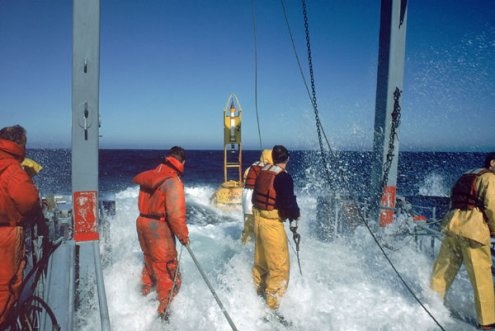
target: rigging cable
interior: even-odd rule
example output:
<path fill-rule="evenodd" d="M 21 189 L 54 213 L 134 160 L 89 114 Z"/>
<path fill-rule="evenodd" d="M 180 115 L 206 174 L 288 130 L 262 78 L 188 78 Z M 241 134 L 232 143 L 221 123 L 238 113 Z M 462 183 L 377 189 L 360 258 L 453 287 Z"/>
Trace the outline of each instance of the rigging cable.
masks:
<path fill-rule="evenodd" d="M 261 134 L 259 117 L 258 104 L 258 57 L 256 30 L 256 0 L 253 0 L 253 21 L 254 51 L 254 55 L 255 77 L 255 87 L 254 85 L 255 93 L 255 105 L 257 124 L 259 140 L 260 147 L 261 151 L 263 148 Z"/>
<path fill-rule="evenodd" d="M 329 182 L 332 183 L 332 179 L 328 167 L 328 163 L 325 156 L 325 153 L 322 141 L 322 137 L 321 130 L 322 126 L 319 117 L 317 105 L 316 91 L 314 79 L 314 76 L 310 43 L 309 27 L 305 0 L 302 0 L 303 13 L 304 17 L 304 23 L 306 39 L 307 50 L 308 62 L 310 77 L 312 97 L 312 102 L 314 110 L 315 118 L 320 149 L 321 153 L 321 157 L 326 175 Z"/>
<path fill-rule="evenodd" d="M 306 35 L 306 41 L 311 82 L 311 93 L 310 97 L 314 110 L 321 155 L 326 175 L 329 183 L 332 183 L 331 177 L 328 168 L 322 141 L 322 132 L 324 132 L 318 113 L 315 87 L 311 53 L 311 49 L 309 33 L 309 27 L 305 0 L 301 0 L 303 9 L 305 31 Z M 441 330 L 445 330 L 432 314 L 419 299 L 396 268 L 369 226 L 360 208 L 357 208 L 360 219 L 365 226 L 387 261 L 405 287 L 413 297 L 433 320 L 438 325 Z M 297 61 L 309 96 L 309 90 L 301 68 L 300 62 L 295 48 L 291 30 L 288 21 L 283 0 L 281 0 L 284 14 L 286 20 Z M 344 183 L 345 189 L 349 192 L 351 192 L 349 183 L 344 173 L 342 175 L 342 170 L 337 167 L 337 170 Z M 332 150 L 325 134 L 325 138 L 330 152 L 335 160 L 336 156 Z M 400 106 L 398 102 L 398 96 L 395 95 L 397 99 L 394 105 L 400 113 Z M 397 120 L 399 115 L 394 111 L 392 120 Z M 356 202 L 353 200 L 351 201 L 357 206 Z"/>
<path fill-rule="evenodd" d="M 446 331 L 443 327 L 417 296 L 397 269 L 371 229 L 364 215 L 354 199 L 350 199 L 358 212 L 360 220 L 365 226 L 384 257 L 395 273 L 404 286 L 411 295 L 423 309 L 437 325 L 441 330 Z M 401 109 L 399 101 L 400 92 L 398 94 L 396 89 L 394 106 L 394 110 L 391 115 L 391 120 L 393 123 L 394 130 L 391 130 L 391 141 L 394 138 L 400 123 L 400 111 Z M 337 169 L 341 175 L 343 186 L 344 184 L 344 190 L 351 194 L 350 184 L 345 175 L 343 175 L 341 169 Z M 384 173 L 383 183 L 387 181 L 388 173 L 388 169 Z M 393 142 L 388 148 L 394 150 Z"/>
<path fill-rule="evenodd" d="M 395 149 L 394 142 L 397 137 L 398 128 L 400 124 L 401 107 L 399 102 L 401 93 L 397 86 L 394 95 L 394 108 L 391 114 L 391 118 L 392 128 L 390 134 L 390 138 L 389 149 L 387 155 L 387 159 L 381 185 L 380 192 L 383 192 L 385 185 L 388 180 L 389 172 L 391 165 L 392 156 Z M 442 326 L 416 295 L 412 289 L 407 283 L 395 266 L 369 226 L 360 208 L 357 208 L 360 219 L 366 227 L 385 258 L 393 270 L 404 286 L 412 296 L 437 325 L 441 330 L 445 330 Z M 342 176 L 346 191 L 350 193 L 350 185 L 345 176 Z M 356 202 L 352 200 L 353 204 L 357 206 Z"/>
<path fill-rule="evenodd" d="M 178 290 L 179 289 L 176 290 L 178 276 L 180 273 L 180 267 L 181 257 L 183 249 L 182 245 L 180 251 L 177 261 L 176 269 L 174 273 L 173 284 L 171 290 L 170 289 L 167 305 L 163 313 L 163 318 L 168 318 L 168 310 L 170 306 L 173 297 L 177 294 Z"/>
<path fill-rule="evenodd" d="M 385 251 L 383 247 L 379 242 L 378 239 L 370 227 L 356 201 L 351 199 L 353 205 L 358 212 L 359 218 L 362 223 L 363 223 L 381 252 L 384 257 L 404 286 L 411 295 L 431 318 L 437 325 L 441 330 L 446 331 L 443 327 L 428 309 L 421 301 L 414 292 L 397 269 Z M 347 192 L 351 192 L 349 182 L 344 178 L 343 180 L 344 188 Z"/>
<path fill-rule="evenodd" d="M 304 72 L 303 73 L 301 62 L 298 55 L 294 40 L 293 35 L 288 19 L 284 2 L 284 0 L 281 0 L 282 9 L 283 9 L 284 16 L 289 33 L 294 54 L 298 65 L 299 71 L 307 92 L 309 99 L 314 109 L 314 104 L 311 95 Z M 336 159 L 336 156 L 331 146 L 327 137 L 321 121 L 320 122 L 321 133 L 322 133 L 330 153 L 333 158 Z M 318 112 L 317 108 L 315 111 Z"/>
<path fill-rule="evenodd" d="M 207 277 L 201 266 L 195 256 L 191 248 L 190 247 L 189 243 L 185 246 L 186 248 L 190 254 L 193 261 L 201 275 L 206 284 L 210 290 L 220 308 L 227 320 L 233 331 L 238 331 L 238 330 L 230 316 L 217 295 Z"/>
<path fill-rule="evenodd" d="M 317 106 L 316 101 L 316 93 L 314 93 L 315 97 L 312 99 L 312 94 L 309 89 L 309 87 L 302 68 L 301 62 L 298 55 L 294 40 L 293 35 L 288 19 L 284 2 L 284 0 L 281 0 L 282 7 L 284 16 L 289 33 L 292 45 L 293 50 L 298 66 L 301 77 L 305 86 L 308 96 L 313 108 L 315 113 L 316 123 L 318 130 L 319 143 L 324 165 L 325 170 L 328 177 L 328 182 L 332 183 L 331 182 L 331 178 L 328 172 L 327 167 L 327 162 L 324 156 L 325 154 L 322 144 L 321 139 L 320 130 L 324 138 L 329 151 L 331 157 L 335 160 L 337 158 L 330 144 L 323 127 L 319 118 Z M 312 73 L 312 61 L 310 64 L 310 70 Z M 312 81 L 314 83 L 314 77 Z M 309 35 L 309 32 L 306 34 Z"/>

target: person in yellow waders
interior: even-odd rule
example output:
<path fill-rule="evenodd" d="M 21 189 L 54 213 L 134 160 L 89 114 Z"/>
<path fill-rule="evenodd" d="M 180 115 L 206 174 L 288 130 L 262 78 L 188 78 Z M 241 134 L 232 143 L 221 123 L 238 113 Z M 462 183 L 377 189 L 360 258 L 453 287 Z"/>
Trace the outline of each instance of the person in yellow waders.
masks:
<path fill-rule="evenodd" d="M 495 329 L 495 302 L 493 276 L 491 271 L 492 261 L 490 246 L 490 237 L 495 237 L 495 152 L 486 156 L 484 168 L 474 169 L 462 175 L 452 188 L 450 210 L 446 215 L 443 223 L 445 235 L 436 261 L 433 268 L 431 283 L 431 288 L 444 298 L 462 264 L 464 264 L 474 291 L 475 308 L 478 318 L 479 328 L 483 330 L 490 330 Z"/>
<path fill-rule="evenodd" d="M 273 164 L 272 157 L 272 150 L 266 149 L 262 151 L 259 161 L 254 162 L 252 165 L 245 170 L 243 178 L 242 205 L 244 217 L 244 228 L 241 237 L 241 243 L 246 244 L 254 238 L 254 233 L 253 228 L 254 218 L 252 209 L 253 205 L 252 201 L 252 197 L 256 179 L 261 170 L 264 166 L 269 164 Z"/>
<path fill-rule="evenodd" d="M 283 145 L 275 145 L 272 150 L 272 157 L 274 164 L 264 166 L 256 179 L 252 200 L 253 204 L 255 246 L 254 251 L 254 262 L 252 274 L 257 293 L 265 298 L 267 306 L 277 314 L 281 299 L 287 288 L 289 280 L 290 263 L 288 249 L 288 242 L 284 227 L 284 220 L 299 220 L 300 212 L 294 193 L 293 179 L 285 170 L 289 157 L 289 153 Z"/>

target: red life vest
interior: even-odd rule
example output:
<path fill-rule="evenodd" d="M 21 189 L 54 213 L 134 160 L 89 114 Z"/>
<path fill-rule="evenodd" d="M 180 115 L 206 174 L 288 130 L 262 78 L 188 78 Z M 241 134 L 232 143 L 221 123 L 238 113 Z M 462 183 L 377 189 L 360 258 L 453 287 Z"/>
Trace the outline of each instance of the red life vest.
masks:
<path fill-rule="evenodd" d="M 264 166 L 264 163 L 263 163 L 259 161 L 254 162 L 249 168 L 248 172 L 245 179 L 244 187 L 250 189 L 254 189 L 255 185 L 256 179 L 261 170 Z"/>
<path fill-rule="evenodd" d="M 276 199 L 277 195 L 273 184 L 275 178 L 280 172 L 284 171 L 281 167 L 274 165 L 267 165 L 262 168 L 256 180 L 252 198 L 253 206 L 261 210 L 266 210 L 270 211 L 275 209 L 276 203 Z"/>
<path fill-rule="evenodd" d="M 451 209 L 471 210 L 477 207 L 483 210 L 483 205 L 478 199 L 478 193 L 476 187 L 476 182 L 478 177 L 490 171 L 490 170 L 482 168 L 484 169 L 478 169 L 472 170 L 464 174 L 457 180 L 452 189 L 451 200 Z"/>

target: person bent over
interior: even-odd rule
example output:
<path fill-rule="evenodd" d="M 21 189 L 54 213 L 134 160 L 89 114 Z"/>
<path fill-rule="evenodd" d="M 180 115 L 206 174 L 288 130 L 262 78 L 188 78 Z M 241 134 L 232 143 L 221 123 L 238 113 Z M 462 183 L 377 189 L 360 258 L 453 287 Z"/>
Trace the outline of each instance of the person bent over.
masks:
<path fill-rule="evenodd" d="M 164 319 L 168 319 L 168 305 L 178 292 L 181 285 L 181 276 L 177 259 L 176 236 L 183 246 L 189 244 L 189 236 L 186 221 L 186 211 L 184 187 L 180 177 L 183 172 L 185 160 L 185 151 L 180 147 L 175 146 L 169 150 L 163 162 L 153 169 L 142 172 L 133 178 L 133 182 L 140 185 L 138 204 L 140 214 L 136 220 L 136 224 L 139 242 L 144 256 L 144 265 L 141 276 L 142 288 L 142 294 L 147 295 L 155 285 L 159 303 L 158 314 Z"/>
<path fill-rule="evenodd" d="M 444 298 L 463 262 L 474 291 L 475 308 L 478 318 L 479 328 L 485 330 L 495 329 L 495 302 L 493 278 L 491 269 L 492 261 L 490 246 L 490 237 L 495 237 L 495 153 L 489 153 L 485 160 L 484 168 L 470 170 L 459 178 L 452 188 L 450 202 L 450 209 L 443 221 L 443 228 L 445 235 L 440 248 L 439 254 L 434 264 L 431 282 L 431 288 Z"/>

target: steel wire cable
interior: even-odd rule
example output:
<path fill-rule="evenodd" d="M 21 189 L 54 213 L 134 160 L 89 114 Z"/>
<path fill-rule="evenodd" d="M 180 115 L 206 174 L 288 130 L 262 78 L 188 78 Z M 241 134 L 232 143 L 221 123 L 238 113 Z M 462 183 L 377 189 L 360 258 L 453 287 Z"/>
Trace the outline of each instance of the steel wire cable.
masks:
<path fill-rule="evenodd" d="M 256 119 L 257 119 L 257 125 L 259 140 L 260 148 L 262 151 L 263 147 L 261 133 L 259 117 L 258 100 L 258 51 L 257 46 L 256 23 L 256 0 L 252 1 L 253 6 L 253 10 L 252 14 L 253 18 L 253 28 L 254 50 L 254 63 L 255 79 L 254 86 Z"/>
<path fill-rule="evenodd" d="M 306 82 L 295 46 L 290 25 L 287 18 L 284 2 L 285 1 L 281 0 L 284 16 L 285 17 L 297 62 L 307 91 L 310 96 L 311 101 L 314 111 L 321 155 L 322 160 L 324 164 L 324 168 L 327 178 L 329 184 L 333 183 L 328 169 L 322 142 L 322 132 L 324 132 L 318 113 L 316 94 L 312 61 L 308 18 L 305 0 L 301 0 L 303 9 L 304 22 L 306 37 L 306 43 L 308 55 L 308 60 L 311 82 L 311 95 L 308 86 Z M 396 268 L 373 232 L 365 218 L 362 214 L 361 208 L 356 208 L 359 214 L 359 218 L 365 226 L 376 244 L 382 253 L 384 257 L 404 286 L 413 297 L 438 326 L 441 330 L 445 330 L 437 320 L 416 295 L 400 273 Z M 344 184 L 344 190 L 351 192 L 349 183 L 345 174 L 337 166 L 337 171 Z M 332 150 L 328 140 L 324 135 L 330 152 L 334 159 L 336 159 L 336 155 Z M 352 199 L 352 203 L 357 206 L 356 201 Z"/>

